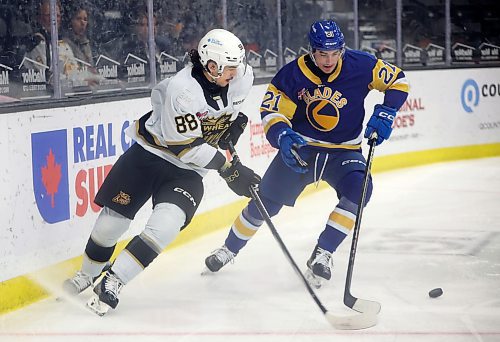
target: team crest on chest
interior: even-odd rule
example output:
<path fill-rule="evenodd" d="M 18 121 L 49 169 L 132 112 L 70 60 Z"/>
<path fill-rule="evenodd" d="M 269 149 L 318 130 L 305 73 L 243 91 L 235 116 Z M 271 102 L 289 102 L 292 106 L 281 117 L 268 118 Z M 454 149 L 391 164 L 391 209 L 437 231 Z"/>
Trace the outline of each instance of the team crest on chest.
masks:
<path fill-rule="evenodd" d="M 231 115 L 225 114 L 217 118 L 211 117 L 206 117 L 202 122 L 201 120 L 202 126 L 202 131 L 204 140 L 209 144 L 213 146 L 217 146 L 218 141 L 222 135 L 229 127 L 231 123 L 230 121 Z"/>
<path fill-rule="evenodd" d="M 313 89 L 304 89 L 299 92 L 299 98 L 305 102 L 306 106 L 306 116 L 310 124 L 319 131 L 323 131 L 325 132 L 333 130 L 338 124 L 340 119 L 340 113 L 339 109 L 343 108 L 347 103 L 347 99 L 343 97 L 341 92 L 332 90 L 329 86 L 321 85 Z"/>

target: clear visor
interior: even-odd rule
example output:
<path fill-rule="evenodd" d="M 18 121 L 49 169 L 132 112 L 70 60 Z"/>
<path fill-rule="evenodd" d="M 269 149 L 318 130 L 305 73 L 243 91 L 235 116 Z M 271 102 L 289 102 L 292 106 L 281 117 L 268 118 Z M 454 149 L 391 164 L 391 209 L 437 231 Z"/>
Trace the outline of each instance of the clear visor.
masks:
<path fill-rule="evenodd" d="M 308 49 L 311 54 L 317 51 L 322 51 L 327 52 L 334 51 L 336 52 L 335 55 L 339 54 L 340 55 L 344 53 L 345 49 L 345 47 L 343 47 L 339 49 L 325 49 L 313 48 L 309 43 L 308 48 Z"/>
<path fill-rule="evenodd" d="M 243 75 L 245 75 L 247 68 L 247 60 L 246 55 L 243 55 L 242 61 L 240 62 L 241 63 L 239 64 L 243 66 Z"/>
<path fill-rule="evenodd" d="M 243 71 L 242 75 L 244 75 L 246 73 L 247 67 L 247 59 L 245 55 L 243 55 L 239 58 L 241 58 L 240 62 L 236 63 L 233 63 L 229 62 L 225 63 L 220 66 L 218 66 L 218 75 L 216 78 L 220 77 L 224 69 L 224 67 L 235 67 L 242 70 Z"/>
<path fill-rule="evenodd" d="M 345 47 L 343 47 L 340 49 L 325 50 L 312 48 L 309 44 L 309 53 L 310 57 L 316 66 L 317 64 L 314 55 L 314 54 L 316 51 L 328 53 L 326 52 L 333 52 L 332 56 L 340 56 L 340 58 L 342 58 L 345 51 Z"/>

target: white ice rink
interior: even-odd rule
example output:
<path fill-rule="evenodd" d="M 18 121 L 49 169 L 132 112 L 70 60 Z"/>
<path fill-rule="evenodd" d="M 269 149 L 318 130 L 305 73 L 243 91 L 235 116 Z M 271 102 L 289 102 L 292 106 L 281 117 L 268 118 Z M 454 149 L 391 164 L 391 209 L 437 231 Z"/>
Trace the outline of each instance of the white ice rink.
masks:
<path fill-rule="evenodd" d="M 201 276 L 205 257 L 222 243 L 227 233 L 225 229 L 163 254 L 144 272 L 123 289 L 118 309 L 101 318 L 84 309 L 84 303 L 91 295 L 90 290 L 73 300 L 56 300 L 52 298 L 0 317 L 0 341 L 207 341 L 288 341 L 425 342 L 500 341 L 500 157 L 430 165 L 374 175 L 375 188 L 372 200 L 364 213 L 352 286 L 354 296 L 380 301 L 382 305 L 378 326 L 357 332 L 336 330 L 329 325 L 292 269 L 267 227 L 263 226 L 234 262 L 212 276 Z M 273 221 L 297 263 L 304 270 L 306 261 L 325 222 L 336 201 L 334 192 L 328 189 L 301 199 L 294 209 L 285 208 Z M 332 280 L 316 293 L 329 311 L 343 313 L 347 311 L 341 302 L 351 239 L 349 237 L 334 256 L 334 272 Z M 444 293 L 440 298 L 430 299 L 427 291 L 437 287 L 443 288 Z M 48 284 L 57 288 L 61 284 Z"/>

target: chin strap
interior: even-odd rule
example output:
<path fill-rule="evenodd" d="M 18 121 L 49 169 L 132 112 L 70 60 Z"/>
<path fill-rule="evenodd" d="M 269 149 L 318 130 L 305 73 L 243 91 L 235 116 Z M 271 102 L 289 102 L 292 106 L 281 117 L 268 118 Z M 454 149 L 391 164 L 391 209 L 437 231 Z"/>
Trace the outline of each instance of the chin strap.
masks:
<path fill-rule="evenodd" d="M 216 80 L 220 78 L 222 75 L 223 74 L 218 74 L 218 76 L 216 76 L 212 75 L 210 71 L 205 67 L 204 68 L 205 73 L 206 71 L 206 75 L 208 75 L 208 80 L 213 83 L 216 83 Z"/>

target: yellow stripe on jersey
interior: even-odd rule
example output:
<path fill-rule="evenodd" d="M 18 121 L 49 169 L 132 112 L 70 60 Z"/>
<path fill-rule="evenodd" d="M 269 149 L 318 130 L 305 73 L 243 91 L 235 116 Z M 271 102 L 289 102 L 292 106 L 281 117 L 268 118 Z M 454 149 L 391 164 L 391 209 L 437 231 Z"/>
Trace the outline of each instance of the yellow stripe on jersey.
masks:
<path fill-rule="evenodd" d="M 338 76 L 339 75 L 342 68 L 343 59 L 341 58 L 339 58 L 337 64 L 334 71 L 328 78 L 328 82 L 333 82 Z"/>
<path fill-rule="evenodd" d="M 290 122 L 287 118 L 280 114 L 268 114 L 262 119 L 262 123 L 264 127 L 264 131 L 267 135 L 267 131 L 271 128 L 270 127 L 279 122 L 283 122 L 289 126 L 290 127 L 292 126 Z"/>
<path fill-rule="evenodd" d="M 174 141 L 166 141 L 167 145 L 172 146 L 188 145 L 193 143 L 197 138 L 192 138 L 182 141 L 172 142 Z"/>
<path fill-rule="evenodd" d="M 136 123 L 136 133 L 147 145 L 160 150 L 177 158 L 181 157 L 192 149 L 191 144 L 197 139 L 193 138 L 182 142 L 177 142 L 169 143 L 167 144 L 181 146 L 186 145 L 186 148 L 177 154 L 175 153 L 166 146 L 162 145 L 158 138 L 149 133 L 150 132 L 145 131 L 145 134 L 142 134 L 140 126 L 140 122 L 139 119 Z"/>
<path fill-rule="evenodd" d="M 338 149 L 357 150 L 361 148 L 361 143 L 352 145 L 346 144 L 330 144 L 323 142 L 312 142 L 308 141 L 306 145 L 321 147 L 323 148 Z"/>
<path fill-rule="evenodd" d="M 260 108 L 260 112 L 278 113 L 282 114 L 289 119 L 293 119 L 297 105 L 283 92 L 277 88 L 273 84 L 269 84 L 265 95 Z"/>
<path fill-rule="evenodd" d="M 303 74 L 310 80 L 314 83 L 318 85 L 322 84 L 323 83 L 320 78 L 313 73 L 307 66 L 305 62 L 305 56 L 307 55 L 302 55 L 298 60 L 298 65 Z M 342 58 L 340 58 L 334 71 L 328 78 L 328 82 L 331 82 L 335 80 L 338 76 L 339 75 L 342 68 Z"/>
<path fill-rule="evenodd" d="M 168 148 L 168 147 L 163 145 L 156 135 L 151 134 L 146 130 L 145 129 L 145 134 L 142 134 L 140 124 L 141 124 L 139 120 L 138 119 L 135 123 L 136 127 L 136 134 L 141 137 L 142 137 L 144 141 L 146 141 L 149 145 L 163 149 Z M 191 138 L 183 141 L 170 141 L 166 142 L 168 146 L 169 145 L 175 146 L 188 145 L 192 144 L 197 138 Z M 148 139 L 146 135 L 150 136 L 149 137 L 151 139 Z M 154 143 L 154 144 L 149 140 L 152 139 Z"/>
<path fill-rule="evenodd" d="M 376 64 L 372 71 L 372 75 L 373 79 L 369 85 L 369 89 L 376 89 L 384 93 L 388 89 L 392 89 L 399 90 L 405 92 L 409 92 L 409 87 L 408 82 L 404 79 L 397 79 L 397 77 L 401 71 L 398 67 L 391 64 L 385 61 L 379 59 Z"/>
<path fill-rule="evenodd" d="M 177 158 L 181 158 L 186 154 L 192 150 L 192 147 L 187 147 L 181 151 L 177 154 Z"/>
<path fill-rule="evenodd" d="M 234 222 L 232 226 L 232 228 L 235 234 L 240 238 L 244 240 L 247 240 L 251 238 L 257 231 L 259 227 L 255 227 L 251 225 L 247 226 L 241 219 L 241 213 Z"/>
<path fill-rule="evenodd" d="M 318 85 L 322 84 L 322 83 L 321 79 L 312 72 L 307 66 L 305 62 L 305 56 L 307 55 L 302 55 L 298 60 L 298 65 L 303 74 L 310 80 L 314 83 Z"/>
<path fill-rule="evenodd" d="M 398 90 L 404 92 L 408 93 L 409 91 L 409 84 L 405 77 L 401 79 L 399 79 L 391 85 L 388 89 Z"/>
<path fill-rule="evenodd" d="M 351 231 L 354 226 L 355 221 L 351 218 L 344 215 L 336 211 L 334 211 L 329 215 L 329 220 L 342 226 L 346 228 Z"/>
<path fill-rule="evenodd" d="M 141 131 L 140 123 L 140 119 L 135 122 L 136 128 L 136 132 L 137 136 L 141 137 L 144 142 L 149 146 L 157 148 L 166 152 L 169 152 L 167 147 L 160 144 L 155 137 L 147 132 L 147 136 L 143 135 Z"/>

